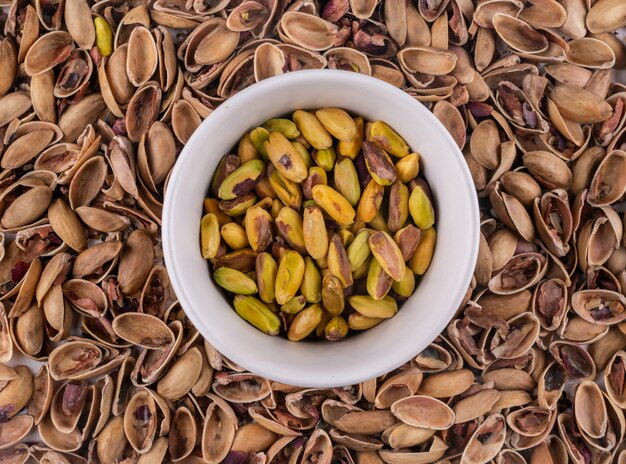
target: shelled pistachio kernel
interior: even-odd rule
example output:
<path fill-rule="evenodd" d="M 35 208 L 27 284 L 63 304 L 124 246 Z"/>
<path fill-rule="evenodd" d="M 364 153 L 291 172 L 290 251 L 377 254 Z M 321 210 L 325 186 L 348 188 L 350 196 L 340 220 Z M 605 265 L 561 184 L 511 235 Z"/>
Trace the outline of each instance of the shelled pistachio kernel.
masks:
<path fill-rule="evenodd" d="M 281 334 L 293 342 L 307 338 L 324 338 L 331 341 L 342 340 L 352 331 L 365 330 L 392 316 L 417 287 L 416 275 L 422 275 L 428 269 L 435 245 L 435 215 L 428 184 L 419 175 L 419 154 L 411 152 L 407 143 L 388 125 L 381 121 L 368 122 L 339 108 L 324 108 L 316 110 L 297 110 L 290 116 L 270 119 L 242 136 L 234 153 L 223 156 L 212 179 L 210 196 L 206 199 L 202 233 L 203 255 L 213 263 L 215 282 L 233 296 L 237 312 L 254 326 L 271 335 Z"/>

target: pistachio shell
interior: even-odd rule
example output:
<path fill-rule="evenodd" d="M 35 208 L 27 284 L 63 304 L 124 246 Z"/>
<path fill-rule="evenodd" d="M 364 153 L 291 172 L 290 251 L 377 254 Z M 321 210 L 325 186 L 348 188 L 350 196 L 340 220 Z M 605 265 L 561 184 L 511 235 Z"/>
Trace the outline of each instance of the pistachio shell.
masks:
<path fill-rule="evenodd" d="M 416 395 L 404 398 L 397 401 L 391 405 L 391 412 L 399 419 L 406 424 L 416 427 L 428 428 L 436 430 L 444 430 L 452 426 L 455 420 L 454 413 L 446 404 L 436 399 L 425 396 Z"/>

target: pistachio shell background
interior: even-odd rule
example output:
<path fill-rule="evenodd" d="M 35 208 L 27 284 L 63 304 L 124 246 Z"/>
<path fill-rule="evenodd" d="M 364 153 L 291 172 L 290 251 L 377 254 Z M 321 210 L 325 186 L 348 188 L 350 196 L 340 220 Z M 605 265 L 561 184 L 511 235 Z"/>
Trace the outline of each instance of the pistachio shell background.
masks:
<path fill-rule="evenodd" d="M 333 0 L 155 1 L 3 0 L 0 21 L 0 273 L 0 461 L 7 462 L 217 462 L 237 463 L 336 462 L 510 463 L 625 462 L 626 361 L 624 212 L 626 128 L 624 75 L 626 47 L 618 30 L 626 25 L 625 3 L 619 0 L 446 0 L 420 1 Z M 186 320 L 161 266 L 159 228 L 162 197 L 173 162 L 195 127 L 223 101 L 259 79 L 287 72 L 325 67 L 365 73 L 389 81 L 432 108 L 463 151 L 482 205 L 482 241 L 473 286 L 445 332 L 408 364 L 380 378 L 342 389 L 314 390 L 275 383 L 246 372 L 214 350 Z M 245 268 L 255 259 L 242 248 L 232 261 Z M 429 238 L 424 233 L 413 253 L 420 257 Z M 133 320 L 120 331 L 114 320 Z"/>

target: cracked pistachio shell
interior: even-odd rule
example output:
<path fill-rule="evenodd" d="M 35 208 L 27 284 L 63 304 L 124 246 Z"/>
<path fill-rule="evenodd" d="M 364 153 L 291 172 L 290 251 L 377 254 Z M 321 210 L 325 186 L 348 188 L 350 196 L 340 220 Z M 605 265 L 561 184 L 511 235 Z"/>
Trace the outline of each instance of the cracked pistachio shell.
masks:
<path fill-rule="evenodd" d="M 302 158 L 291 142 L 281 132 L 270 132 L 269 138 L 264 144 L 265 150 L 270 160 L 274 166 L 285 178 L 298 183 L 303 181 L 308 176 L 307 168 Z"/>
<path fill-rule="evenodd" d="M 409 147 L 402 137 L 399 136 L 392 128 L 382 121 L 374 121 L 370 127 L 367 139 L 375 143 L 392 156 L 403 158 L 409 154 Z"/>
<path fill-rule="evenodd" d="M 230 222 L 222 225 L 220 230 L 221 236 L 224 241 L 228 246 L 234 250 L 242 249 L 250 246 L 248 241 L 247 236 L 245 229 L 238 224 L 234 222 Z"/>
<path fill-rule="evenodd" d="M 404 423 L 412 426 L 432 429 L 437 430 L 444 430 L 450 427 L 454 424 L 455 417 L 452 409 L 440 400 L 426 396 L 418 395 L 414 395 L 399 400 L 391 405 L 391 412 Z"/>
<path fill-rule="evenodd" d="M 395 315 L 398 309 L 396 301 L 393 298 L 386 296 L 379 300 L 377 300 L 369 296 L 361 295 L 350 296 L 348 300 L 349 304 L 359 313 L 364 316 L 371 318 L 389 318 Z"/>
<path fill-rule="evenodd" d="M 160 319 L 149 314 L 137 313 L 130 312 L 118 315 L 112 322 L 112 328 L 117 336 L 129 342 L 146 348 L 155 349 L 162 349 L 170 345 L 174 342 L 174 335 L 171 329 Z"/>
<path fill-rule="evenodd" d="M 227 176 L 221 183 L 218 193 L 219 198 L 225 200 L 231 200 L 248 192 L 254 188 L 256 181 L 264 171 L 265 166 L 262 160 L 254 159 L 244 163 Z"/>
<path fill-rule="evenodd" d="M 304 272 L 304 259 L 296 251 L 290 250 L 284 254 L 279 263 L 275 285 L 275 297 L 278 304 L 284 304 L 294 297 L 299 288 L 303 278 Z"/>
<path fill-rule="evenodd" d="M 353 241 L 347 249 L 347 254 L 351 267 L 351 271 L 354 273 L 363 265 L 371 254 L 371 250 L 368 243 L 370 231 L 365 228 L 358 233 Z"/>
<path fill-rule="evenodd" d="M 367 184 L 359 201 L 356 214 L 358 220 L 367 223 L 371 222 L 374 218 L 379 210 L 384 196 L 384 187 L 372 179 Z"/>
<path fill-rule="evenodd" d="M 409 200 L 409 210 L 415 224 L 419 229 L 424 230 L 432 227 L 435 221 L 435 213 L 431 202 L 428 196 L 422 187 L 418 185 L 412 190 Z"/>
<path fill-rule="evenodd" d="M 340 193 L 349 201 L 352 206 L 356 206 L 359 202 L 361 195 L 361 190 L 359 181 L 355 166 L 350 158 L 345 157 L 340 159 L 335 163 L 334 170 L 335 189 Z"/>
<path fill-rule="evenodd" d="M 357 130 L 356 137 L 351 141 L 344 142 L 340 139 L 337 145 L 337 152 L 339 155 L 347 157 L 351 159 L 355 159 L 359 155 L 364 138 L 364 121 L 361 116 L 354 118 L 354 122 Z"/>
<path fill-rule="evenodd" d="M 220 234 L 219 223 L 215 214 L 211 213 L 204 215 L 201 221 L 201 228 L 200 232 L 201 238 L 201 249 L 203 258 L 208 259 L 212 259 L 216 257 L 220 242 Z"/>
<path fill-rule="evenodd" d="M 304 339 L 313 332 L 322 320 L 324 311 L 319 304 L 313 304 L 298 313 L 292 321 L 287 334 L 290 341 L 298 341 Z"/>
<path fill-rule="evenodd" d="M 362 146 L 364 160 L 368 171 L 374 180 L 382 186 L 390 185 L 398 178 L 393 164 L 387 153 L 375 143 L 369 141 L 365 141 Z"/>
<path fill-rule="evenodd" d="M 287 138 L 290 139 L 294 139 L 300 136 L 300 133 L 295 123 L 289 119 L 279 118 L 274 118 L 276 119 L 271 119 L 265 122 L 262 127 L 266 129 L 271 132 L 279 132 Z"/>
<path fill-rule="evenodd" d="M 302 281 L 300 287 L 300 291 L 309 303 L 319 303 L 322 297 L 321 293 L 322 285 L 322 280 L 321 275 L 315 263 L 311 257 L 307 256 L 305 259 L 305 268 Z"/>
<path fill-rule="evenodd" d="M 380 300 L 385 297 L 391 288 L 394 281 L 382 268 L 376 259 L 372 259 L 370 262 L 367 276 L 366 285 L 367 293 L 375 300 Z"/>
<path fill-rule="evenodd" d="M 292 248 L 301 253 L 304 254 L 306 250 L 303 228 L 303 220 L 299 213 L 287 206 L 283 206 L 275 219 L 276 228 L 280 234 L 288 243 Z M 320 236 L 315 236 L 315 240 L 319 240 Z"/>
<path fill-rule="evenodd" d="M 393 280 L 400 281 L 405 277 L 406 268 L 402 254 L 399 248 L 392 238 L 386 232 L 380 231 L 375 231 L 370 236 L 368 240 L 372 253 L 382 268 Z"/>
<path fill-rule="evenodd" d="M 240 271 L 226 267 L 222 267 L 214 271 L 214 278 L 216 283 L 227 291 L 238 294 L 245 295 L 254 295 L 258 290 L 255 281 Z"/>
<path fill-rule="evenodd" d="M 244 224 L 249 243 L 252 249 L 258 252 L 267 250 L 270 247 L 273 240 L 272 225 L 272 219 L 270 214 L 264 209 L 259 206 L 251 206 L 246 212 L 244 220 Z"/>
<path fill-rule="evenodd" d="M 411 153 L 398 161 L 395 165 L 395 169 L 397 174 L 397 179 L 403 183 L 407 183 L 414 179 L 419 173 L 419 163 L 420 157 L 418 153 Z"/>
<path fill-rule="evenodd" d="M 266 303 L 270 303 L 274 301 L 275 293 L 275 286 L 276 276 L 278 269 L 278 265 L 270 253 L 262 252 L 256 258 L 255 265 L 257 284 L 260 299 Z"/>
<path fill-rule="evenodd" d="M 327 312 L 333 316 L 338 316 L 343 312 L 345 305 L 345 300 L 343 290 L 343 288 L 339 279 L 331 275 L 325 275 L 322 281 L 321 292 L 321 297 L 322 303 Z"/>
<path fill-rule="evenodd" d="M 422 232 L 419 242 L 415 251 L 409 261 L 409 268 L 417 275 L 423 275 L 429 267 L 435 249 L 436 239 L 436 231 L 432 226 Z"/>
<path fill-rule="evenodd" d="M 330 241 L 327 258 L 328 269 L 330 274 L 338 278 L 344 288 L 352 285 L 353 281 L 350 261 L 349 261 L 346 250 L 339 235 L 334 233 Z"/>
<path fill-rule="evenodd" d="M 327 256 L 329 240 L 326 226 L 321 209 L 314 205 L 308 205 L 304 208 L 303 221 L 302 225 L 303 229 L 304 242 L 306 250 L 313 259 L 322 259 Z"/>
<path fill-rule="evenodd" d="M 276 315 L 269 308 L 266 304 L 254 297 L 250 296 L 236 295 L 233 301 L 236 312 L 245 320 L 263 332 L 269 335 L 277 335 L 280 330 L 280 321 Z"/>
<path fill-rule="evenodd" d="M 355 140 L 358 134 L 358 130 L 354 121 L 345 110 L 338 108 L 323 108 L 316 111 L 315 114 L 320 122 L 329 133 L 340 141 L 349 142 Z"/>
<path fill-rule="evenodd" d="M 334 220 L 341 225 L 347 226 L 353 223 L 356 214 L 351 204 L 338 192 L 332 188 L 325 185 L 315 185 L 312 189 L 312 196 L 316 203 Z"/>
<path fill-rule="evenodd" d="M 51 225 L 57 235 L 67 244 L 76 251 L 83 251 L 87 246 L 87 235 L 80 220 L 63 199 L 57 199 L 51 203 L 48 212 L 48 217 Z"/>
<path fill-rule="evenodd" d="M 331 134 L 326 129 L 317 117 L 308 111 L 298 110 L 293 113 L 292 118 L 301 134 L 311 146 L 318 150 L 326 149 L 331 147 L 333 142 Z"/>

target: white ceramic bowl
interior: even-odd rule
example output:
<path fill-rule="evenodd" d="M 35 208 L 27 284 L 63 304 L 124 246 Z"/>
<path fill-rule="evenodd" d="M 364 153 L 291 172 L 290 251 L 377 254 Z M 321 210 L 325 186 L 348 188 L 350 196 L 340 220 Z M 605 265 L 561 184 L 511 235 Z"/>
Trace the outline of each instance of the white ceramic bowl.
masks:
<path fill-rule="evenodd" d="M 175 166 L 168 184 L 163 213 L 163 236 L 165 260 L 174 290 L 187 315 L 207 341 L 228 358 L 252 372 L 283 383 L 312 387 L 332 387 L 354 384 L 390 371 L 417 355 L 446 327 L 466 292 L 474 269 L 479 239 L 479 212 L 474 186 L 461 153 L 445 129 L 427 108 L 402 91 L 382 81 L 352 72 L 324 70 L 294 72 L 260 82 L 242 91 L 224 103 L 205 120 L 189 140 Z M 430 184 L 436 203 L 437 244 L 431 265 L 411 297 L 394 317 L 369 330 L 338 343 L 322 342 L 290 342 L 285 339 L 265 335 L 240 318 L 209 276 L 207 263 L 200 255 L 199 230 L 203 204 L 214 171 L 221 157 L 232 150 L 242 135 L 268 119 L 291 113 L 294 109 L 315 109 L 328 106 L 340 107 L 371 120 L 383 120 L 396 130 L 420 156 L 420 169 Z"/>

